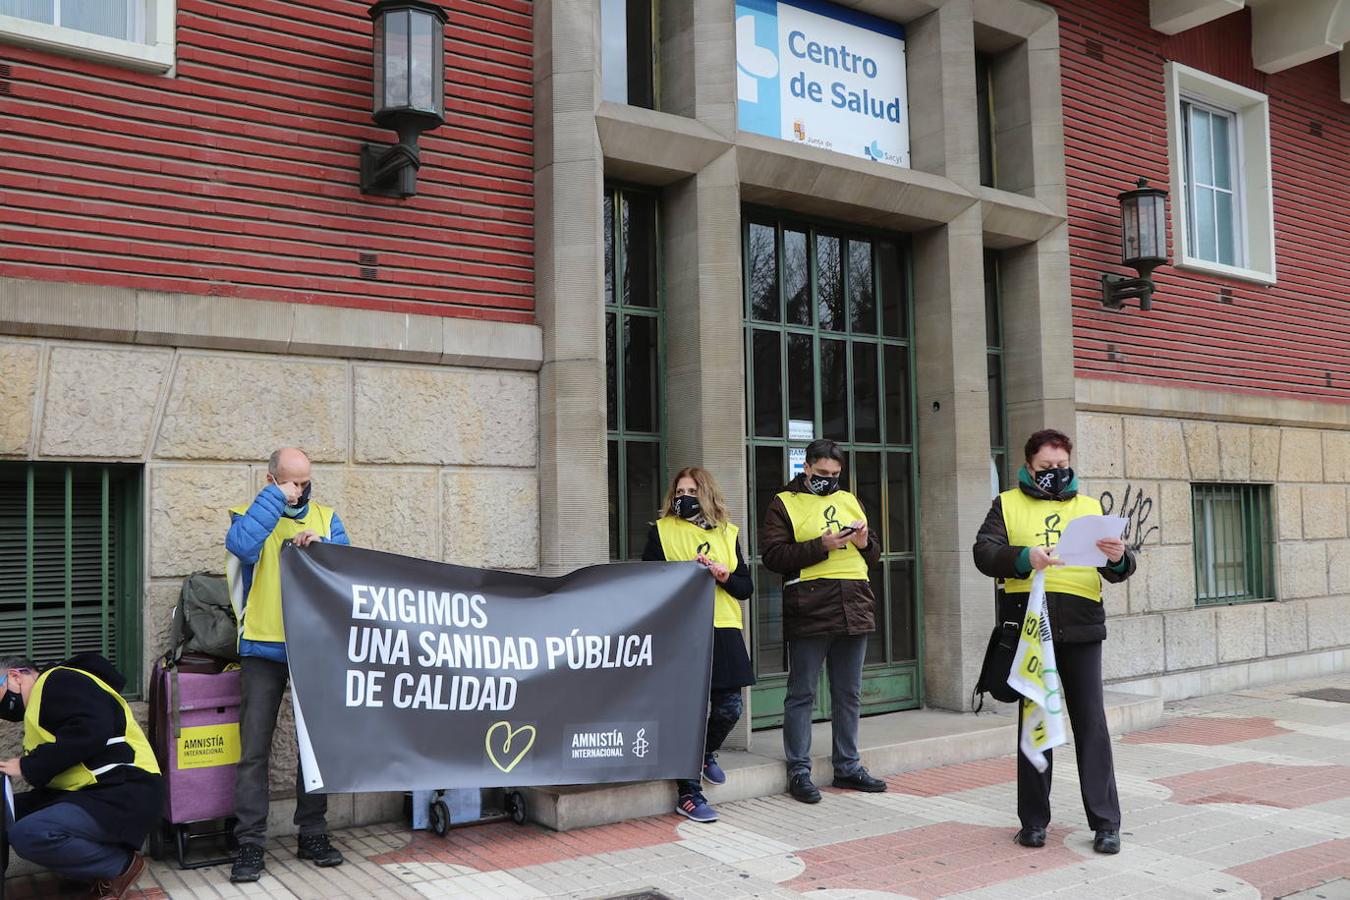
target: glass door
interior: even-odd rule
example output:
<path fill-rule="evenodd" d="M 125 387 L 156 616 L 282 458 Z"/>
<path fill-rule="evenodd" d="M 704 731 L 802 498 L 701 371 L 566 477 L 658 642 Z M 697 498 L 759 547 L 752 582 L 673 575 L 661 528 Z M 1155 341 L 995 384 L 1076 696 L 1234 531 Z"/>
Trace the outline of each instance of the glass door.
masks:
<path fill-rule="evenodd" d="M 868 641 L 862 700 L 863 714 L 917 707 L 921 697 L 920 587 L 916 565 L 917 503 L 908 247 L 896 237 L 792 219 L 770 212 L 746 210 L 743 237 L 749 488 L 754 518 L 748 529 L 756 586 L 752 632 L 753 659 L 759 679 L 752 703 L 754 727 L 770 727 L 781 723 L 787 664 L 782 617 L 782 579 L 761 565 L 757 532 L 770 501 L 800 469 L 806 445 L 817 436 L 834 439 L 848 451 L 844 481 L 864 506 L 870 525 L 883 542 L 882 562 L 870 575 L 877 601 L 877 628 Z M 817 718 L 829 717 L 828 690 L 817 693 Z"/>

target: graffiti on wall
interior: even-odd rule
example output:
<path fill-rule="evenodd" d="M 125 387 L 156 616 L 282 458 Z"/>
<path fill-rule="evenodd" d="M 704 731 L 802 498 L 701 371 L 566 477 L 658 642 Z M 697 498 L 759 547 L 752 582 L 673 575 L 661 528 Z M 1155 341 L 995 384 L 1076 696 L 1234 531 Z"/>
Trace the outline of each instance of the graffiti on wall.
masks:
<path fill-rule="evenodd" d="M 1104 515 L 1117 515 L 1126 519 L 1127 523 L 1123 538 L 1128 548 L 1133 552 L 1139 552 L 1148 538 L 1160 529 L 1158 525 L 1149 525 L 1149 520 L 1155 505 L 1153 498 L 1145 496 L 1142 489 L 1136 490 L 1127 482 L 1122 499 L 1118 503 L 1115 496 L 1109 491 L 1103 491 L 1100 500 Z"/>

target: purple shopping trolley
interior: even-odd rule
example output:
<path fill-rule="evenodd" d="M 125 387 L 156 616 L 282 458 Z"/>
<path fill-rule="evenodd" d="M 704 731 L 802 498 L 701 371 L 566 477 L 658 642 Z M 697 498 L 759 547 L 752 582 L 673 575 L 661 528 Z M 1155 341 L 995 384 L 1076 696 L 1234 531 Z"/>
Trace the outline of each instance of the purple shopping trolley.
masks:
<path fill-rule="evenodd" d="M 235 781 L 239 752 L 240 671 L 216 658 L 186 654 L 175 662 L 156 661 L 150 685 L 150 735 L 165 780 L 166 794 L 164 821 L 151 835 L 151 854 L 162 859 L 168 842 L 172 842 L 180 868 L 196 868 L 230 862 L 232 854 L 188 861 L 188 844 L 201 839 L 232 841 Z"/>

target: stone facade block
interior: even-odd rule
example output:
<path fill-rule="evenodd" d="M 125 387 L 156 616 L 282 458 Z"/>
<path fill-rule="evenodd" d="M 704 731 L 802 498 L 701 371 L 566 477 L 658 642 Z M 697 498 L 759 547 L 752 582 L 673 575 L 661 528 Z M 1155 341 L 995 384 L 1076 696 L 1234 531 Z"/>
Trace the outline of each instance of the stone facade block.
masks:
<path fill-rule="evenodd" d="M 1298 428 L 1281 428 L 1279 460 L 1279 481 L 1284 482 L 1292 481 L 1303 482 L 1321 482 L 1323 477 L 1321 433 L 1317 430 Z"/>
<path fill-rule="evenodd" d="M 1191 486 L 1188 482 L 1169 481 L 1160 483 L 1158 504 L 1161 508 L 1161 542 L 1167 544 L 1194 544 Z"/>
<path fill-rule="evenodd" d="M 1168 610 L 1193 608 L 1196 599 L 1194 564 L 1190 545 L 1168 545 L 1146 548 L 1139 554 L 1137 570 L 1130 580 L 1130 593 L 1131 613 L 1135 614 Z"/>
<path fill-rule="evenodd" d="M 1125 470 L 1124 463 L 1123 426 L 1121 417 L 1096 414 L 1080 413 L 1077 417 L 1077 438 L 1074 451 L 1074 468 L 1081 476 L 1096 478 L 1122 478 Z"/>
<path fill-rule="evenodd" d="M 197 466 L 151 466 L 148 522 L 150 537 L 150 578 L 182 577 L 197 571 L 223 573 L 225 558 L 224 539 L 229 526 L 229 508 L 248 503 L 256 493 L 251 488 L 248 468 L 243 466 L 201 465 Z"/>
<path fill-rule="evenodd" d="M 1333 541 L 1326 544 L 1328 579 L 1328 594 L 1350 594 L 1350 541 Z"/>
<path fill-rule="evenodd" d="M 1145 478 L 1189 480 L 1190 474 L 1187 464 L 1182 424 L 1179 420 L 1128 416 L 1124 420 L 1126 476 L 1131 479 Z"/>
<path fill-rule="evenodd" d="M 444 560 L 458 565 L 502 569 L 537 569 L 539 565 L 539 503 L 537 478 L 533 471 L 475 471 L 445 472 L 442 476 L 442 527 Z"/>
<path fill-rule="evenodd" d="M 1251 471 L 1251 445 L 1250 428 L 1245 425 L 1221 423 L 1217 427 L 1220 463 L 1220 479 L 1224 481 L 1245 481 L 1249 479 Z"/>
<path fill-rule="evenodd" d="M 147 584 L 143 596 L 143 677 L 148 684 L 154 661 L 170 649 L 170 635 L 173 610 L 177 603 L 181 587 L 181 580 L 168 581 L 152 581 Z"/>
<path fill-rule="evenodd" d="M 1308 634 L 1308 647 L 1313 650 L 1334 647 L 1342 647 L 1350 645 L 1350 595 L 1327 596 L 1307 600 Z"/>
<path fill-rule="evenodd" d="M 1300 540 L 1303 536 L 1302 487 L 1295 484 L 1276 484 L 1274 488 L 1277 522 L 1277 533 L 1280 540 Z"/>
<path fill-rule="evenodd" d="M 1106 681 L 1142 676 L 1162 672 L 1165 664 L 1164 649 L 1164 619 L 1162 615 L 1124 617 L 1110 622 L 1108 638 L 1103 645 L 1103 677 Z"/>
<path fill-rule="evenodd" d="M 531 373 L 495 372 L 460 369 L 361 365 L 355 368 L 355 455 L 358 462 L 453 465 L 535 466 L 537 457 L 537 377 Z"/>
<path fill-rule="evenodd" d="M 1317 485 L 1302 487 L 1303 538 L 1308 539 L 1326 539 L 1347 537 L 1347 517 L 1346 490 L 1341 484 Z"/>
<path fill-rule="evenodd" d="M 440 538 L 437 471 L 428 469 L 417 470 L 376 467 L 314 466 L 312 474 L 314 500 L 335 509 L 354 545 L 426 559 L 438 559 Z M 265 466 L 255 466 L 253 470 L 254 490 L 261 490 L 265 481 Z"/>
<path fill-rule="evenodd" d="M 1323 451 L 1324 481 L 1338 483 L 1350 483 L 1350 432 L 1335 432 L 1327 431 L 1322 433 Z"/>
<path fill-rule="evenodd" d="M 56 346 L 51 350 L 38 452 L 48 456 L 77 456 L 140 460 L 145 457 L 160 392 L 172 360 L 172 351 L 144 349 L 109 349 L 98 347 Z"/>
<path fill-rule="evenodd" d="M 41 351 L 38 343 L 0 341 L 0 455 L 26 455 L 31 437 L 33 410 L 36 399 Z"/>
<path fill-rule="evenodd" d="M 280 446 L 299 446 L 316 462 L 347 461 L 350 399 L 346 363 L 249 354 L 209 354 L 183 353 L 179 360 L 154 453 L 162 459 L 265 460 Z"/>
<path fill-rule="evenodd" d="M 1184 439 L 1191 476 L 1194 480 L 1217 480 L 1220 473 L 1220 460 L 1218 432 L 1214 423 L 1198 421 L 1185 421 L 1183 425 Z"/>
<path fill-rule="evenodd" d="M 1252 603 L 1217 608 L 1218 659 L 1220 663 L 1231 662 L 1262 657 L 1266 652 L 1266 608 L 1272 604 Z"/>
<path fill-rule="evenodd" d="M 1278 595 L 1281 600 L 1327 595 L 1327 583 L 1326 547 L 1323 543 L 1305 542 L 1280 542 L 1278 546 Z"/>
<path fill-rule="evenodd" d="M 1269 427 L 1253 427 L 1250 431 L 1250 481 L 1271 482 L 1276 480 L 1279 473 L 1281 429 Z"/>
<path fill-rule="evenodd" d="M 1217 662 L 1217 631 L 1215 610 L 1211 609 L 1194 609 L 1164 614 L 1166 664 L 1168 672 L 1210 666 Z"/>
<path fill-rule="evenodd" d="M 1264 604 L 1266 613 L 1266 655 L 1277 656 L 1305 652 L 1308 648 L 1308 622 L 1307 601 L 1297 600 Z"/>

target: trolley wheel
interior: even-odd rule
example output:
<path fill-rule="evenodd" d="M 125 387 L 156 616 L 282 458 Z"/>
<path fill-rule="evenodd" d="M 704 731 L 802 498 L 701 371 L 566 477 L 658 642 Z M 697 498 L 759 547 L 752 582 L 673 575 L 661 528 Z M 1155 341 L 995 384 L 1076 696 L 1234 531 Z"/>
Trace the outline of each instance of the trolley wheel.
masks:
<path fill-rule="evenodd" d="M 226 849 L 232 854 L 236 854 L 239 849 L 239 844 L 235 832 L 238 821 L 236 817 L 227 817 L 224 824 L 225 838 Z"/>
<path fill-rule="evenodd" d="M 450 816 L 448 807 L 444 801 L 439 799 L 432 802 L 429 808 L 429 826 L 432 832 L 442 838 L 448 833 L 450 822 Z"/>
<path fill-rule="evenodd" d="M 167 846 L 165 838 L 165 823 L 159 819 L 151 829 L 148 836 L 148 852 L 152 859 L 159 861 L 165 859 Z"/>
<path fill-rule="evenodd" d="M 518 791 L 509 791 L 505 797 L 505 810 L 516 825 L 523 825 L 527 817 L 527 806 L 523 795 Z"/>

